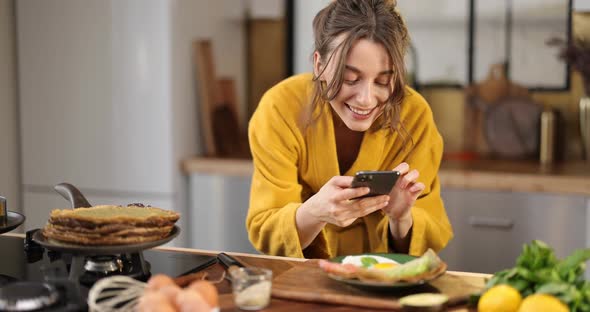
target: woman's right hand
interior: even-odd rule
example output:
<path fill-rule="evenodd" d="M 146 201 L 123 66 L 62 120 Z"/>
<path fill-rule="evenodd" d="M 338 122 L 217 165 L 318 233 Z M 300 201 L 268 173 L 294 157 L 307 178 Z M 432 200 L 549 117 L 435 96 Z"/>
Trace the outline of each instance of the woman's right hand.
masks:
<path fill-rule="evenodd" d="M 341 227 L 345 227 L 351 224 L 358 218 L 363 217 L 373 212 L 381 209 L 387 206 L 389 202 L 389 195 L 376 196 L 353 200 L 352 199 L 368 194 L 370 190 L 366 187 L 350 188 L 353 177 L 347 176 L 335 176 L 328 181 L 317 193 L 308 199 L 304 205 L 305 213 L 316 219 L 316 221 L 329 223 Z"/>
<path fill-rule="evenodd" d="M 351 188 L 353 177 L 347 176 L 335 176 L 328 181 L 320 190 L 301 205 L 296 212 L 296 225 L 302 250 L 307 248 L 321 231 L 324 226 L 328 223 L 341 227 L 345 227 L 353 223 L 357 218 L 362 217 L 387 206 L 389 202 L 389 196 L 385 195 L 352 200 L 350 200 L 368 194 L 370 190 L 367 187 Z"/>

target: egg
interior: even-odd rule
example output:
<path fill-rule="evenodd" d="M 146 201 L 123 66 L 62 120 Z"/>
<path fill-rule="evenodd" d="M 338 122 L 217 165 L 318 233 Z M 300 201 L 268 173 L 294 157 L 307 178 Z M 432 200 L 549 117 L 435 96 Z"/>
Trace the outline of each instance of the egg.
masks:
<path fill-rule="evenodd" d="M 159 274 L 152 276 L 147 283 L 146 289 L 150 290 L 154 290 L 156 291 L 165 286 L 167 286 L 176 285 L 173 279 L 163 274 Z"/>
<path fill-rule="evenodd" d="M 177 295 L 182 289 L 176 285 L 166 285 L 157 290 L 160 294 L 161 293 L 167 297 L 170 301 L 174 301 Z"/>
<path fill-rule="evenodd" d="M 217 289 L 211 282 L 203 280 L 199 280 L 190 284 L 189 289 L 199 292 L 200 294 L 210 307 L 219 307 L 218 298 L 218 293 Z"/>
<path fill-rule="evenodd" d="M 374 269 L 385 270 L 390 269 L 398 265 L 399 264 L 393 263 L 378 263 L 376 264 L 375 264 L 370 268 Z"/>
<path fill-rule="evenodd" d="M 372 268 L 383 269 L 387 269 L 399 264 L 399 263 L 391 259 L 382 256 L 372 255 L 357 255 L 353 256 L 347 256 L 342 260 L 341 264 L 351 264 L 359 267 Z"/>
<path fill-rule="evenodd" d="M 192 290 L 187 288 L 178 293 L 176 299 L 176 303 L 179 308 L 179 312 L 204 312 L 211 311 L 213 307 L 209 306 L 204 298 L 200 294 L 198 291 Z"/>
<path fill-rule="evenodd" d="M 141 312 L 176 312 L 176 308 L 168 299 L 165 295 L 160 293 L 156 291 L 146 291 L 140 298 L 137 306 L 136 311 Z"/>

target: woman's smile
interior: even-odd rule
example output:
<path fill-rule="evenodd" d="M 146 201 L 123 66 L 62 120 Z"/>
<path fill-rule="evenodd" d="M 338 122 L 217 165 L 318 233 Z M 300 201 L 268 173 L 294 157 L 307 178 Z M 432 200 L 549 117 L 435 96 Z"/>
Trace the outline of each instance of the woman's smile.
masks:
<path fill-rule="evenodd" d="M 351 104 L 344 103 L 345 105 L 349 110 L 352 114 L 353 118 L 358 119 L 366 119 L 371 117 L 371 114 L 378 106 L 368 109 L 364 109 L 357 107 L 349 105 Z"/>

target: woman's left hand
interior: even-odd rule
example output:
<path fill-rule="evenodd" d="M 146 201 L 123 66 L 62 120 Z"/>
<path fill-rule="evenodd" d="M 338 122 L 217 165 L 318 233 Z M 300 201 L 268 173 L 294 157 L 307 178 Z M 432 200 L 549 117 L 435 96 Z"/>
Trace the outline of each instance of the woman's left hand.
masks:
<path fill-rule="evenodd" d="M 410 216 L 411 209 L 419 195 L 420 195 L 425 188 L 425 185 L 417 180 L 419 176 L 419 172 L 415 169 L 411 170 L 407 163 L 403 162 L 392 170 L 400 172 L 400 177 L 389 194 L 390 198 L 389 203 L 386 207 L 382 208 L 383 212 L 388 215 L 391 220 L 396 221 L 409 218 Z"/>

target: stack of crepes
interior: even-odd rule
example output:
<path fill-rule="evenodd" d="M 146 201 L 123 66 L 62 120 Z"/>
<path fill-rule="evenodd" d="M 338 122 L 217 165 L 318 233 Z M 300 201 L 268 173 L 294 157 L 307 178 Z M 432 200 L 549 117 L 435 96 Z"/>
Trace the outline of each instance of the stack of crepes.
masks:
<path fill-rule="evenodd" d="M 47 238 L 63 242 L 84 245 L 118 245 L 140 243 L 154 241 L 167 237 L 173 229 L 175 223 L 181 216 L 176 212 L 154 207 L 101 205 L 87 208 L 65 209 L 56 209 L 51 212 L 48 222 L 42 232 Z"/>

